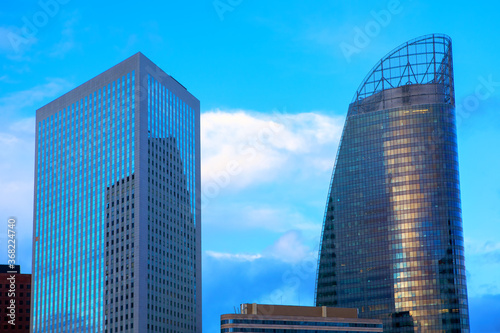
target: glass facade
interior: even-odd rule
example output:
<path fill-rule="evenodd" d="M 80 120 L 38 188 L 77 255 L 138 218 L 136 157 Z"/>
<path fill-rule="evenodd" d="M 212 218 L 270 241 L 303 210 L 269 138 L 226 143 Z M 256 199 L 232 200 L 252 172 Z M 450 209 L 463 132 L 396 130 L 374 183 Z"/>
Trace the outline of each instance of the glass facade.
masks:
<path fill-rule="evenodd" d="M 138 53 L 45 106 L 37 111 L 34 223 L 32 317 L 32 332 L 201 332 L 201 294 L 199 174 L 200 159 L 199 146 L 199 101 L 182 86 L 142 55 Z"/>
<path fill-rule="evenodd" d="M 378 63 L 363 82 L 350 105 L 332 177 L 322 232 L 316 288 L 316 306 L 357 307 L 361 318 L 378 318 L 384 321 L 384 332 L 469 332 L 469 328 L 457 152 L 451 39 L 442 35 L 429 35 L 407 42 L 390 53 Z"/>

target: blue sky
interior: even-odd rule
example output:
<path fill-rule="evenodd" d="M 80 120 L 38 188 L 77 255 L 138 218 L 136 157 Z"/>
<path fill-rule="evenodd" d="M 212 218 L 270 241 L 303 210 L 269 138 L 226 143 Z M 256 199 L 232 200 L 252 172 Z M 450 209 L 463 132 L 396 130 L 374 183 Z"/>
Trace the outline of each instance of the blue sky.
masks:
<path fill-rule="evenodd" d="M 5 222 L 10 215 L 18 218 L 19 260 L 25 271 L 30 271 L 35 110 L 48 102 L 135 53 L 140 51 L 188 88 L 202 103 L 203 249 L 204 327 L 207 332 L 218 331 L 218 316 L 245 302 L 267 302 L 312 305 L 317 251 L 330 176 L 347 107 L 357 87 L 375 63 L 389 51 L 407 40 L 429 33 L 445 33 L 453 38 L 460 167 L 467 270 L 472 332 L 500 332 L 500 287 L 500 112 L 499 22 L 497 2 L 391 0 L 387 1 L 284 1 L 276 2 L 251 0 L 151 1 L 141 5 L 136 1 L 117 2 L 61 0 L 41 2 L 31 1 L 3 3 L 0 15 L 0 216 Z M 0 248 L 6 248 L 6 237 L 0 232 Z M 228 176 L 227 170 L 233 163 L 238 167 Z"/>

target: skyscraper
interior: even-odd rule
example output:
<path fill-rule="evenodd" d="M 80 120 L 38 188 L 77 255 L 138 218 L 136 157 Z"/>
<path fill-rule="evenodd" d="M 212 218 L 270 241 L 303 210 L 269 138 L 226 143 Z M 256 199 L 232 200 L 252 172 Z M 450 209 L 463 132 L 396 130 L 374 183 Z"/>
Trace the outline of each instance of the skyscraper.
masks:
<path fill-rule="evenodd" d="M 199 101 L 174 79 L 164 72 L 143 55 L 138 53 L 41 108 L 37 111 L 35 177 L 32 318 L 32 332 L 201 332 L 201 266 Z"/>
<path fill-rule="evenodd" d="M 428 35 L 406 42 L 392 51 L 375 65 L 358 89 L 349 108 L 332 176 L 322 232 L 316 289 L 316 306 L 358 307 L 361 318 L 379 318 L 384 320 L 384 332 L 469 332 L 468 312 L 456 137 L 452 47 L 450 38 L 443 35 Z"/>

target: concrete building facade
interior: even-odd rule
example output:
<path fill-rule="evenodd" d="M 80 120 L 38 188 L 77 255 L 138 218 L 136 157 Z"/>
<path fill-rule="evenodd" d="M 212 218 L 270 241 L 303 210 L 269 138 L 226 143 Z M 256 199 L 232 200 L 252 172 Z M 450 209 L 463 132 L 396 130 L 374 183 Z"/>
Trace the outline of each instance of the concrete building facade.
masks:
<path fill-rule="evenodd" d="M 298 306 L 268 305 L 259 304 L 241 304 L 239 314 L 225 314 L 221 316 L 221 333 L 231 332 L 238 333 L 254 333 L 252 332 L 281 333 L 306 332 L 311 333 L 334 332 L 341 333 L 382 332 L 382 320 L 364 319 L 358 318 L 358 309 L 342 308 Z"/>

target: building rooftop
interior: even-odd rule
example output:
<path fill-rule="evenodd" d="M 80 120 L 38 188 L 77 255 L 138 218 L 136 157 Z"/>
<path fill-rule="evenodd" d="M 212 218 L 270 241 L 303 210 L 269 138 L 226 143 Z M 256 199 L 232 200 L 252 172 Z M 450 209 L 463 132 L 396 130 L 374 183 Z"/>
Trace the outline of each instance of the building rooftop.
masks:
<path fill-rule="evenodd" d="M 241 314 L 265 316 L 290 316 L 313 317 L 343 318 L 358 318 L 358 310 L 355 308 L 341 308 L 321 306 L 317 307 L 307 306 L 271 305 L 263 304 L 252 304 L 246 303 L 241 305 Z"/>
<path fill-rule="evenodd" d="M 311 306 L 291 306 L 260 304 L 250 304 L 246 303 L 241 305 L 240 313 L 221 315 L 221 333 L 232 332 L 236 333 L 243 332 L 247 333 L 260 332 L 302 332 L 306 331 L 315 332 L 319 331 L 326 332 L 364 332 L 368 333 L 383 332 L 383 327 L 382 320 L 378 319 L 374 319 L 358 318 L 358 310 L 355 308 L 341 308 L 321 306 L 317 307 Z"/>
<path fill-rule="evenodd" d="M 452 42 L 449 36 L 441 34 L 433 34 L 422 36 L 406 42 L 395 48 L 380 60 L 376 64 L 365 78 L 357 90 L 353 98 L 352 103 L 359 102 L 366 98 L 385 90 L 408 85 L 434 83 L 440 83 L 445 85 L 449 89 L 448 94 L 448 98 L 453 104 L 453 78 L 452 55 Z"/>
<path fill-rule="evenodd" d="M 14 265 L 14 268 L 11 268 L 11 265 L 4 264 L 0 264 L 0 273 L 11 273 L 16 272 L 14 273 L 21 274 L 20 265 Z"/>

